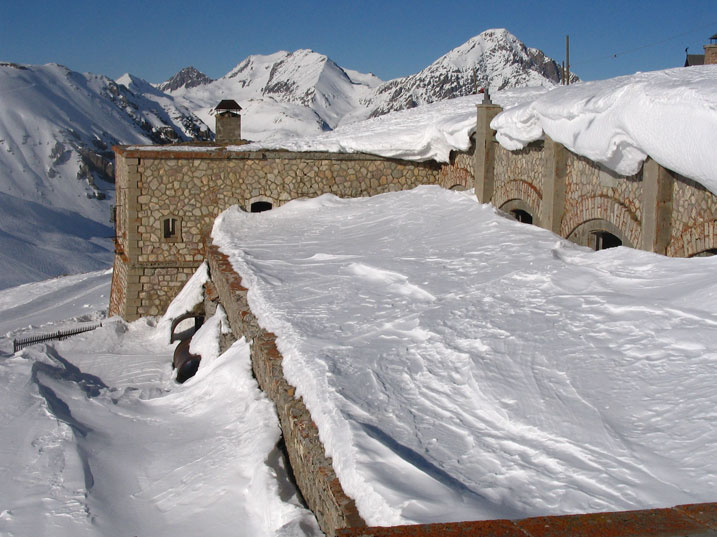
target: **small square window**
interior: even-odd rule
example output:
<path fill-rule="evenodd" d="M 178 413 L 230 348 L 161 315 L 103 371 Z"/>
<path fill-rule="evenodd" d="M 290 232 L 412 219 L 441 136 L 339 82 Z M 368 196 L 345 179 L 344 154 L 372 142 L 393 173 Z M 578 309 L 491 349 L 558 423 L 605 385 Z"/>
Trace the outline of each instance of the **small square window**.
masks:
<path fill-rule="evenodd" d="M 172 242 L 179 242 L 181 239 L 180 219 L 176 218 L 170 217 L 162 220 L 162 236 L 165 241 Z"/>

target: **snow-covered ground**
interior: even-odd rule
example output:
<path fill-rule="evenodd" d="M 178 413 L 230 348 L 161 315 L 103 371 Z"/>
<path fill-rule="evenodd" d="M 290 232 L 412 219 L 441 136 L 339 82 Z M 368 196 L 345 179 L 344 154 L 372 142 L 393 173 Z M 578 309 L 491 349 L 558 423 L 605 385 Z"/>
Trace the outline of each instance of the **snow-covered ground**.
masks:
<path fill-rule="evenodd" d="M 212 235 L 250 288 L 249 301 L 262 326 L 275 333 L 287 376 L 311 412 L 343 485 L 369 524 L 379 525 L 645 508 L 715 500 L 717 485 L 716 373 L 717 359 L 717 258 L 674 259 L 622 247 L 596 252 L 571 244 L 542 229 L 514 222 L 468 195 L 430 186 L 409 191 L 347 201 L 330 196 L 291 202 L 271 212 L 249 214 L 233 208 L 219 216 Z"/>
<path fill-rule="evenodd" d="M 191 536 L 204 535 L 287 536 L 320 534 L 312 514 L 299 505 L 277 446 L 280 433 L 273 406 L 259 390 L 250 370 L 247 343 L 238 342 L 219 358 L 212 342 L 220 325 L 218 317 L 205 322 L 202 370 L 181 387 L 171 379 L 171 354 L 166 323 L 144 319 L 129 325 L 116 318 L 104 321 L 104 327 L 63 341 L 33 346 L 12 355 L 12 337 L 53 331 L 100 318 L 106 310 L 111 274 L 106 271 L 51 280 L 0 291 L 0 332 L 5 336 L 0 338 L 0 471 L 4 477 L 0 491 L 0 534 L 4 536 Z"/>
<path fill-rule="evenodd" d="M 243 145 L 226 147 L 231 151 L 251 151 L 265 149 L 284 149 L 294 151 L 325 151 L 349 153 L 364 152 L 387 157 L 420 161 L 433 159 L 442 162 L 448 162 L 451 150 L 467 150 L 470 145 L 470 134 L 475 130 L 476 118 L 476 105 L 483 101 L 483 95 L 479 94 L 442 101 L 341 126 L 335 130 L 312 136 L 274 138 Z M 507 108 L 532 100 L 549 90 L 541 87 L 504 90 L 492 97 L 493 101 Z M 200 152 L 214 150 L 213 146 L 160 146 L 152 150 L 167 151 L 177 150 Z"/>

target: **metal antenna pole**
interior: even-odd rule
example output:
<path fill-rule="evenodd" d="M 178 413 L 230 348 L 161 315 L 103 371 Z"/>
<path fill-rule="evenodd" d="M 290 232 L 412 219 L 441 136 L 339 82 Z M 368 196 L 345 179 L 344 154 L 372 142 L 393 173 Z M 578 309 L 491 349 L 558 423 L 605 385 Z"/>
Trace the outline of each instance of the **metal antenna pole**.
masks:
<path fill-rule="evenodd" d="M 566 35 L 566 85 L 570 85 L 570 50 L 569 35 Z"/>

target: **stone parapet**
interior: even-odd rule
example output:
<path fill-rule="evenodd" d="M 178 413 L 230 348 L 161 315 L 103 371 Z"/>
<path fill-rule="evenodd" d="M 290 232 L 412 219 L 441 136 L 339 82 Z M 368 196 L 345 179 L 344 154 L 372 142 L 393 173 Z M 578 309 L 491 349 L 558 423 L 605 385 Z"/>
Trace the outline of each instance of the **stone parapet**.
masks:
<path fill-rule="evenodd" d="M 337 537 L 558 537 L 705 537 L 717 535 L 717 503 L 706 503 L 678 506 L 673 508 L 557 516 L 537 517 L 513 521 L 507 520 L 498 520 L 385 527 L 372 527 L 360 529 L 344 529 L 337 532 Z"/>
<path fill-rule="evenodd" d="M 295 398 L 295 388 L 284 379 L 281 355 L 276 346 L 275 336 L 261 328 L 249 307 L 247 298 L 248 290 L 242 283 L 241 278 L 233 269 L 229 260 L 215 245 L 207 247 L 207 256 L 212 284 L 227 315 L 232 331 L 237 338 L 244 337 L 251 342 L 251 358 L 253 371 L 261 388 L 275 404 L 295 480 L 309 508 L 313 511 L 322 530 L 329 535 L 335 535 L 338 528 L 355 527 L 365 527 L 365 523 L 359 515 L 353 500 L 346 495 L 320 440 L 318 430 L 301 398 Z"/>

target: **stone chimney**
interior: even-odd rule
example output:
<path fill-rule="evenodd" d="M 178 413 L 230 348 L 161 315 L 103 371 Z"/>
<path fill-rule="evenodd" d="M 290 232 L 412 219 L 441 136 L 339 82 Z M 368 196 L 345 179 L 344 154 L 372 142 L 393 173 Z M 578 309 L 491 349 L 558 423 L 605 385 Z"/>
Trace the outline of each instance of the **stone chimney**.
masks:
<path fill-rule="evenodd" d="M 710 37 L 710 45 L 704 45 L 705 54 L 704 59 L 704 64 L 717 64 L 717 33 Z"/>
<path fill-rule="evenodd" d="M 222 144 L 229 143 L 241 143 L 241 118 L 240 114 L 241 108 L 234 100 L 222 100 L 215 108 L 215 117 L 216 121 L 215 130 L 215 141 Z"/>

